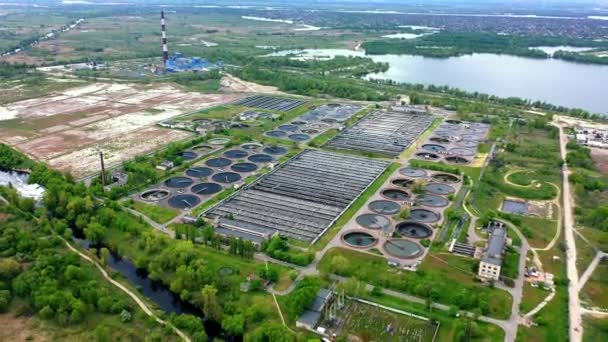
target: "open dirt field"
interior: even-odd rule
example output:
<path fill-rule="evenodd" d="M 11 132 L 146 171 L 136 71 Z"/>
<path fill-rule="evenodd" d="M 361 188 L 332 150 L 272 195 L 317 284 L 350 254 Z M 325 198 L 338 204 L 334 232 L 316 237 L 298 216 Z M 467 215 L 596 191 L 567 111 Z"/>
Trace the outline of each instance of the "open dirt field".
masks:
<path fill-rule="evenodd" d="M 257 93 L 278 94 L 285 94 L 277 89 L 276 87 L 262 85 L 242 80 L 238 78 L 228 74 L 222 78 L 221 82 L 222 90 L 236 92 L 253 92 Z"/>
<path fill-rule="evenodd" d="M 151 151 L 170 142 L 187 138 L 190 134 L 154 127 L 157 122 L 179 115 L 233 101 L 242 96 L 233 94 L 210 94 L 190 93 L 170 84 L 143 85 L 127 84 L 95 83 L 89 85 L 73 88 L 41 97 L 12 103 L 0 107 L 0 141 L 13 146 L 34 159 L 44 161 L 62 171 L 71 171 L 77 178 L 97 171 L 97 156 L 99 151 L 106 153 L 108 164 L 118 163 L 132 158 L 137 155 Z"/>
<path fill-rule="evenodd" d="M 608 150 L 605 149 L 591 148 L 591 154 L 592 158 L 600 172 L 604 175 L 608 176 Z"/>

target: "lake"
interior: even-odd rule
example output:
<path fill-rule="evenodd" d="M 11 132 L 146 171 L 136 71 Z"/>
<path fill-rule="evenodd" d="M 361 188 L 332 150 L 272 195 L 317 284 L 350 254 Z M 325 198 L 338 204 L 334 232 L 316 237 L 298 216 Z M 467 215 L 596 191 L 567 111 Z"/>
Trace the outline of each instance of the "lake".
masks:
<path fill-rule="evenodd" d="M 367 56 L 378 62 L 387 62 L 390 66 L 386 72 L 368 75 L 369 78 L 392 79 L 399 82 L 440 85 L 446 85 L 472 92 L 476 91 L 504 97 L 520 97 L 568 107 L 585 109 L 592 112 L 608 115 L 608 96 L 606 96 L 606 82 L 608 78 L 608 66 L 604 65 L 579 64 L 556 59 L 539 59 L 493 54 L 476 54 L 442 59 L 408 55 L 365 55 L 365 51 L 356 51 L 344 49 L 313 49 L 300 51 L 289 50 L 277 52 L 271 55 L 286 55 L 297 52 L 300 59 L 310 59 L 319 56 L 324 59 L 339 56 Z"/>

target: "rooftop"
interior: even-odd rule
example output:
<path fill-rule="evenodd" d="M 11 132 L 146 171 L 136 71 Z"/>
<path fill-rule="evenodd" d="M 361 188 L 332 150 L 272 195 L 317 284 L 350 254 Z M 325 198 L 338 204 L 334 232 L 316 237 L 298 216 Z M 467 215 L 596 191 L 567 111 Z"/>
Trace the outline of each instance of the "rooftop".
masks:
<path fill-rule="evenodd" d="M 500 266 L 502 263 L 502 253 L 506 244 L 506 231 L 503 225 L 492 225 L 489 227 L 493 227 L 490 237 L 488 241 L 487 248 L 481 260 L 484 262 Z"/>

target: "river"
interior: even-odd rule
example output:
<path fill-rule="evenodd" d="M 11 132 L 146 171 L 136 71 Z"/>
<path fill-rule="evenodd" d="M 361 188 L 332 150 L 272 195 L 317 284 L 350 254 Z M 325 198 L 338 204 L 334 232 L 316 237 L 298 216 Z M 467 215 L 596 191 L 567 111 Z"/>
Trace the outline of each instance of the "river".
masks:
<path fill-rule="evenodd" d="M 608 78 L 608 66 L 575 63 L 556 59 L 539 59 L 493 54 L 475 54 L 442 59 L 408 55 L 367 55 L 375 61 L 389 63 L 389 69 L 385 72 L 367 75 L 371 78 L 390 79 L 400 82 L 442 86 L 446 85 L 468 91 L 485 93 L 505 97 L 517 97 L 540 101 L 572 108 L 581 108 L 592 112 L 608 115 L 608 99 L 606 85 Z M 325 58 L 337 56 L 366 56 L 364 51 L 356 51 L 344 49 L 302 50 L 299 58 L 308 59 L 318 56 Z M 273 53 L 273 55 L 286 55 L 294 52 L 292 49 Z"/>

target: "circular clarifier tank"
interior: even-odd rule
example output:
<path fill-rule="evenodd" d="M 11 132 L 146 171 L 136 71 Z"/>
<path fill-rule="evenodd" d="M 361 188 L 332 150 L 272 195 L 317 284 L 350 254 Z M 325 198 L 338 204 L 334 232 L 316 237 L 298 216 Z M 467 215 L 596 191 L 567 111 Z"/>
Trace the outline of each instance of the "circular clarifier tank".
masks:
<path fill-rule="evenodd" d="M 416 201 L 418 204 L 430 207 L 444 207 L 448 205 L 449 201 L 445 198 L 440 196 L 428 194 L 424 194 L 417 197 L 416 196 Z"/>
<path fill-rule="evenodd" d="M 225 167 L 231 164 L 233 162 L 229 159 L 220 157 L 218 158 L 213 158 L 206 161 L 206 165 L 210 167 Z"/>
<path fill-rule="evenodd" d="M 377 200 L 369 203 L 368 207 L 372 211 L 379 214 L 388 215 L 392 215 L 397 214 L 400 210 L 400 205 L 396 202 L 385 200 Z"/>
<path fill-rule="evenodd" d="M 226 138 L 213 138 L 208 141 L 209 144 L 214 145 L 224 145 L 230 142 L 230 139 Z"/>
<path fill-rule="evenodd" d="M 211 175 L 214 171 L 213 169 L 206 167 L 192 167 L 194 168 L 190 168 L 185 172 L 187 176 L 199 178 L 204 177 Z"/>
<path fill-rule="evenodd" d="M 397 224 L 396 231 L 400 234 L 406 237 L 418 239 L 424 239 L 429 238 L 432 234 L 432 229 L 424 224 L 416 222 L 407 221 Z"/>
<path fill-rule="evenodd" d="M 449 150 L 449 153 L 453 155 L 465 157 L 471 157 L 475 155 L 475 152 L 472 150 L 466 148 L 462 148 L 458 147 L 459 148 L 454 148 Z"/>
<path fill-rule="evenodd" d="M 236 172 L 246 173 L 255 171 L 258 167 L 256 164 L 248 162 L 244 162 L 242 163 L 238 163 L 231 166 L 231 169 Z"/>
<path fill-rule="evenodd" d="M 291 124 L 300 126 L 301 125 L 306 125 L 308 122 L 301 120 L 295 120 L 297 121 L 293 121 Z"/>
<path fill-rule="evenodd" d="M 279 138 L 284 137 L 288 134 L 284 131 L 276 130 L 265 133 L 267 136 Z"/>
<path fill-rule="evenodd" d="M 186 160 L 190 160 L 194 159 L 199 155 L 195 152 L 191 151 L 184 151 L 177 154 L 183 159 Z"/>
<path fill-rule="evenodd" d="M 298 130 L 298 126 L 293 124 L 286 124 L 278 127 L 279 130 L 287 132 L 293 132 L 297 130 Z"/>
<path fill-rule="evenodd" d="M 421 153 L 416 153 L 416 156 L 419 158 L 430 160 L 434 160 L 439 159 L 439 156 L 437 154 L 428 152 L 419 152 Z"/>
<path fill-rule="evenodd" d="M 290 139 L 290 140 L 299 142 L 300 141 L 305 141 L 311 138 L 310 137 L 308 134 L 299 133 L 295 133 L 297 134 L 292 134 L 287 137 Z"/>
<path fill-rule="evenodd" d="M 443 146 L 438 144 L 426 144 L 422 146 L 422 148 L 428 151 L 435 152 L 442 152 L 446 150 L 447 149 Z"/>
<path fill-rule="evenodd" d="M 281 155 L 287 153 L 287 149 L 283 147 L 279 146 L 272 146 L 264 148 L 263 152 L 273 155 Z"/>
<path fill-rule="evenodd" d="M 477 142 L 475 141 L 466 141 L 463 140 L 456 142 L 456 145 L 462 147 L 470 148 L 474 148 L 477 146 Z"/>
<path fill-rule="evenodd" d="M 147 201 L 156 201 L 161 200 L 169 196 L 169 192 L 167 190 L 159 189 L 152 189 L 146 191 L 142 193 L 140 197 L 144 200 Z"/>
<path fill-rule="evenodd" d="M 431 178 L 436 181 L 446 183 L 456 183 L 459 181 L 459 177 L 456 176 L 451 174 L 441 173 L 437 173 L 439 174 L 433 174 Z"/>
<path fill-rule="evenodd" d="M 430 210 L 424 209 L 415 209 L 410 211 L 409 219 L 414 220 L 419 222 L 430 223 L 436 222 L 440 220 L 440 215 Z"/>
<path fill-rule="evenodd" d="M 205 183 L 201 183 L 194 185 L 191 189 L 192 192 L 197 194 L 200 195 L 209 195 L 217 193 L 221 191 L 222 190 L 222 186 L 218 184 L 214 183 L 206 182 Z"/>
<path fill-rule="evenodd" d="M 376 214 L 362 214 L 356 218 L 356 222 L 361 226 L 365 228 L 376 230 L 382 229 L 385 230 L 389 228 L 391 224 L 389 219 L 384 216 Z"/>
<path fill-rule="evenodd" d="M 195 151 L 204 152 L 202 153 L 208 152 L 214 149 L 212 146 L 208 145 L 198 145 L 194 147 L 191 149 Z"/>
<path fill-rule="evenodd" d="M 242 148 L 246 150 L 254 150 L 259 149 L 263 147 L 263 145 L 259 143 L 245 143 L 241 145 L 241 149 Z"/>
<path fill-rule="evenodd" d="M 234 159 L 238 159 L 247 157 L 249 153 L 243 150 L 237 150 L 239 149 L 235 150 L 231 150 L 224 152 L 224 154 L 223 155 L 228 158 Z"/>
<path fill-rule="evenodd" d="M 407 188 L 411 187 L 414 183 L 414 180 L 402 178 L 396 178 L 398 179 L 394 179 L 390 182 L 394 185 L 403 188 Z"/>
<path fill-rule="evenodd" d="M 381 192 L 382 195 L 390 200 L 403 201 L 410 199 L 410 194 L 405 191 L 398 189 L 386 189 Z"/>
<path fill-rule="evenodd" d="M 444 121 L 447 123 L 452 124 L 458 125 L 462 122 L 460 120 L 450 119 Z"/>
<path fill-rule="evenodd" d="M 365 232 L 353 231 L 355 232 L 348 232 L 343 235 L 342 238 L 345 243 L 353 247 L 358 247 L 363 248 L 372 246 L 377 243 L 377 239 L 370 234 Z"/>
<path fill-rule="evenodd" d="M 194 182 L 191 178 L 185 177 L 173 177 L 168 179 L 164 182 L 165 186 L 172 188 L 184 188 L 188 187 L 194 183 Z"/>
<path fill-rule="evenodd" d="M 238 173 L 232 172 L 224 172 L 216 174 L 211 178 L 215 181 L 222 183 L 233 183 L 238 181 L 242 178 L 241 177 Z"/>
<path fill-rule="evenodd" d="M 442 137 L 431 137 L 429 140 L 433 142 L 442 144 L 449 143 L 450 141 L 449 139 Z"/>
<path fill-rule="evenodd" d="M 272 161 L 273 161 L 273 157 L 269 155 L 265 154 L 256 154 L 251 156 L 247 159 L 251 162 L 258 163 L 268 163 Z"/>
<path fill-rule="evenodd" d="M 455 189 L 451 186 L 446 184 L 440 183 L 429 183 L 425 185 L 424 184 L 424 189 L 428 192 L 433 194 L 442 195 L 447 195 L 455 192 Z"/>
<path fill-rule="evenodd" d="M 440 130 L 435 132 L 435 135 L 439 137 L 448 138 L 453 135 L 452 132 L 448 131 Z"/>
<path fill-rule="evenodd" d="M 451 156 L 444 159 L 446 160 L 446 161 L 451 163 L 458 164 L 467 164 L 471 162 L 467 159 L 459 156 Z"/>
<path fill-rule="evenodd" d="M 389 255 L 399 258 L 403 259 L 414 258 L 422 254 L 423 250 L 421 246 L 414 242 L 409 240 L 401 239 L 390 239 L 384 243 L 383 248 Z"/>
<path fill-rule="evenodd" d="M 480 140 L 480 138 L 475 134 L 463 134 L 462 136 L 461 134 L 461 139 L 465 141 L 472 141 L 476 142 Z"/>
<path fill-rule="evenodd" d="M 400 173 L 405 176 L 412 177 L 416 178 L 425 177 L 427 174 L 425 170 L 411 167 L 407 167 L 399 170 L 399 174 Z"/>
<path fill-rule="evenodd" d="M 189 209 L 195 206 L 200 203 L 200 199 L 197 196 L 184 194 L 186 195 L 178 195 L 171 197 L 168 201 L 169 205 L 174 208 L 181 209 Z"/>

